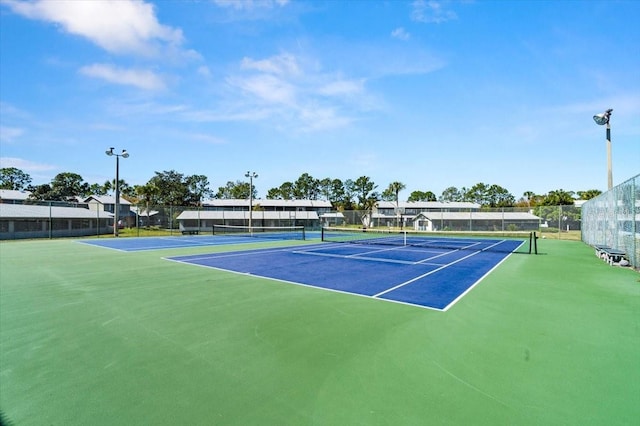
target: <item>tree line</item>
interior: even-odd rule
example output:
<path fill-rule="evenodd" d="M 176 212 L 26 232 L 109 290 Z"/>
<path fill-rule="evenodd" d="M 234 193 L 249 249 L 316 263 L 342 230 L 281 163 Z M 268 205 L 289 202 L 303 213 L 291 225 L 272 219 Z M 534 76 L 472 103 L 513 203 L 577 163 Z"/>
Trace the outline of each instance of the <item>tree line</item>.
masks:
<path fill-rule="evenodd" d="M 131 202 L 149 208 L 155 205 L 200 206 L 205 199 L 248 199 L 251 194 L 257 200 L 257 190 L 249 182 L 231 181 L 213 191 L 207 177 L 203 175 L 185 175 L 174 170 L 158 172 L 145 184 L 131 186 L 123 180 L 118 181 L 121 196 Z M 328 178 L 317 179 L 304 172 L 297 180 L 284 182 L 279 186 L 268 190 L 266 199 L 294 200 L 299 199 L 330 201 L 336 210 L 370 210 L 380 200 L 399 202 L 401 193 L 407 186 L 399 181 L 390 182 L 382 191 L 367 175 L 345 180 Z M 527 191 L 517 200 L 506 188 L 493 184 L 478 183 L 468 188 L 447 187 L 438 198 L 432 191 L 412 191 L 405 201 L 474 202 L 486 208 L 573 205 L 576 198 L 586 200 L 601 194 L 600 190 L 590 190 L 574 192 L 560 189 L 541 195 Z M 29 191 L 31 200 L 56 201 L 75 201 L 77 197 L 102 196 L 114 193 L 116 188 L 115 180 L 89 184 L 79 174 L 68 172 L 58 173 L 49 184 L 33 185 L 31 176 L 19 168 L 0 168 L 0 189 Z"/>

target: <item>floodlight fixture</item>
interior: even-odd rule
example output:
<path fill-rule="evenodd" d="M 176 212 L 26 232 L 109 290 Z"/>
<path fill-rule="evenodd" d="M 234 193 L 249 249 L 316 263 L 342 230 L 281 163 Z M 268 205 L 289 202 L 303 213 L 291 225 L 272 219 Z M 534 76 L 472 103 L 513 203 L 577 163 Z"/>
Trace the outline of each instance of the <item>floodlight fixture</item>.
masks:
<path fill-rule="evenodd" d="M 594 121 L 599 125 L 604 125 L 609 124 L 610 116 L 613 109 L 608 109 L 603 113 L 597 114 L 593 116 Z"/>
<path fill-rule="evenodd" d="M 248 177 L 250 180 L 250 188 L 249 186 L 250 193 L 249 202 L 250 200 L 249 209 L 249 231 L 251 234 L 252 230 L 252 213 L 253 205 L 252 207 L 253 201 L 253 179 L 258 177 L 258 174 L 254 172 L 248 171 L 245 173 L 245 177 Z"/>
<path fill-rule="evenodd" d="M 114 230 L 114 237 L 118 237 L 118 222 L 120 198 L 119 181 L 119 161 L 120 157 L 125 158 L 129 158 L 129 154 L 124 148 L 120 154 L 114 153 L 114 147 L 110 147 L 105 153 L 109 156 L 116 156 L 116 164 L 115 187 L 115 195 L 114 216 L 114 220 L 113 224 Z"/>
<path fill-rule="evenodd" d="M 612 167 L 611 143 L 610 122 L 610 117 L 613 109 L 608 109 L 603 113 L 597 114 L 593 116 L 594 121 L 599 125 L 606 125 L 606 135 L 607 157 L 608 181 L 608 190 L 611 190 L 613 188 Z"/>

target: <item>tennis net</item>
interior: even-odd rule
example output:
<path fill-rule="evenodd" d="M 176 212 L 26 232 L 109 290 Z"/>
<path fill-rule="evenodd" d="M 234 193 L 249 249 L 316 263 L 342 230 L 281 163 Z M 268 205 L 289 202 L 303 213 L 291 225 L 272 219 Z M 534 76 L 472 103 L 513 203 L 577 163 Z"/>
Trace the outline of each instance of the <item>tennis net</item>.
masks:
<path fill-rule="evenodd" d="M 254 226 L 250 227 L 246 226 L 220 225 L 213 225 L 213 235 L 245 237 L 267 238 L 280 239 L 305 240 L 305 230 L 304 226 L 276 226 L 272 227 Z"/>
<path fill-rule="evenodd" d="M 337 228 L 325 227 L 322 230 L 322 241 L 331 242 L 360 244 L 406 246 L 455 250 L 490 251 L 512 253 L 537 254 L 536 232 L 512 232 L 460 234 L 450 234 L 429 232 L 368 229 Z"/>

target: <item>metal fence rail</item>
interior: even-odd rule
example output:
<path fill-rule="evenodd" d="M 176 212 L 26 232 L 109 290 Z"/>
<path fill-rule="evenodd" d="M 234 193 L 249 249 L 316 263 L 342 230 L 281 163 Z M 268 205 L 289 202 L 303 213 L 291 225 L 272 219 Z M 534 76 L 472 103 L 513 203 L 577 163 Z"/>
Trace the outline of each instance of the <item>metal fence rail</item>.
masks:
<path fill-rule="evenodd" d="M 640 269 L 640 174 L 630 179 L 595 198 L 585 203 L 582 207 L 582 241 L 593 246 L 605 246 L 625 252 L 629 261 L 634 268 Z"/>

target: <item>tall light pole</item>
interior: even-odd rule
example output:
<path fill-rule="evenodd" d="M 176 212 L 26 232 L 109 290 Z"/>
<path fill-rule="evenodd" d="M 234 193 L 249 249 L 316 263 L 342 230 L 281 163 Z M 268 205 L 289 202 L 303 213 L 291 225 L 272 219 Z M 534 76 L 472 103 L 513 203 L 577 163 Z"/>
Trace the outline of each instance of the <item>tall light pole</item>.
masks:
<path fill-rule="evenodd" d="M 128 158 L 129 156 L 128 152 L 124 148 L 120 154 L 113 153 L 115 148 L 111 147 L 105 152 L 109 156 L 116 156 L 116 164 L 115 187 L 115 196 L 114 219 L 114 237 L 118 237 L 118 228 L 119 202 L 120 195 L 119 186 L 119 157 Z"/>
<path fill-rule="evenodd" d="M 599 125 L 606 125 L 607 156 L 608 174 L 608 190 L 611 190 L 613 188 L 612 167 L 611 145 L 610 124 L 610 116 L 613 110 L 614 109 L 608 109 L 603 113 L 594 115 L 593 118 L 595 122 Z"/>
<path fill-rule="evenodd" d="M 249 232 L 251 232 L 252 226 L 252 215 L 253 193 L 253 182 L 252 184 L 253 179 L 258 177 L 258 175 L 254 172 L 247 171 L 247 172 L 244 177 L 248 177 L 250 180 L 250 195 L 249 216 Z"/>

